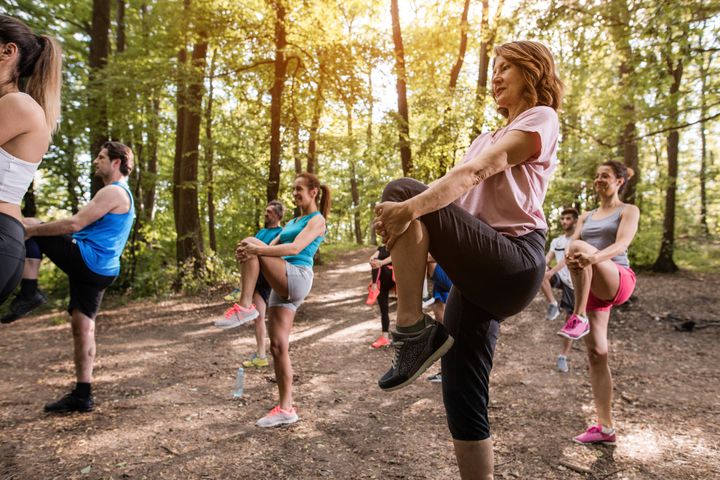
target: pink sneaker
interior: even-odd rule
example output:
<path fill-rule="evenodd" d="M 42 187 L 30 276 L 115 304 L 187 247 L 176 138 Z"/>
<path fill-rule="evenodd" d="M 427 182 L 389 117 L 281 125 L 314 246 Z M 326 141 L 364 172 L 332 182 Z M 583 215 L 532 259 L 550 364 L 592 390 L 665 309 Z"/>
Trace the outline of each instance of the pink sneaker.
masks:
<path fill-rule="evenodd" d="M 615 430 L 613 429 L 611 433 L 603 433 L 602 426 L 598 424 L 589 427 L 584 433 L 573 438 L 574 442 L 585 445 L 595 444 L 612 445 L 616 445 L 616 439 Z"/>
<path fill-rule="evenodd" d="M 556 332 L 561 336 L 574 340 L 580 339 L 581 338 L 590 332 L 590 327 L 589 322 L 587 319 L 573 313 L 568 318 L 565 324 L 560 331 Z"/>
<path fill-rule="evenodd" d="M 271 410 L 268 414 L 257 421 L 256 426 L 263 428 L 265 428 L 291 424 L 297 422 L 299 419 L 295 406 L 288 410 L 284 410 L 278 405 Z"/>
<path fill-rule="evenodd" d="M 255 307 L 255 305 L 251 305 L 248 308 L 242 307 L 237 304 L 233 304 L 233 306 L 227 309 L 223 317 L 219 319 L 215 322 L 215 326 L 220 328 L 227 329 L 236 327 L 244 324 L 258 317 L 259 313 Z"/>
<path fill-rule="evenodd" d="M 383 336 L 380 336 L 376 341 L 371 344 L 371 348 L 376 349 L 386 348 L 390 347 L 391 343 L 389 339 Z"/>

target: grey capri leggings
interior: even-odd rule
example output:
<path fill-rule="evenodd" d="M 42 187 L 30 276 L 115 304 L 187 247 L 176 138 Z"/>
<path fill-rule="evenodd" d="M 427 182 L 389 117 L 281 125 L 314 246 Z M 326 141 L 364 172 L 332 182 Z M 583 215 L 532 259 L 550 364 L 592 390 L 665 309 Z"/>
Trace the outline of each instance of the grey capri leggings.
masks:
<path fill-rule="evenodd" d="M 504 236 L 457 205 L 453 204 L 424 216 L 419 219 L 429 231 L 429 251 L 453 282 L 444 317 L 444 323 L 455 340 L 453 347 L 442 359 L 443 397 L 449 428 L 454 440 L 477 441 L 490 437 L 488 417 L 489 379 L 496 342 L 499 334 L 499 323 L 505 318 L 519 313 L 532 301 L 540 287 L 545 271 L 544 247 L 545 235 L 543 231 L 534 231 L 520 237 Z M 403 178 L 389 182 L 383 193 L 383 201 L 400 202 L 415 196 L 429 187 L 413 179 Z"/>

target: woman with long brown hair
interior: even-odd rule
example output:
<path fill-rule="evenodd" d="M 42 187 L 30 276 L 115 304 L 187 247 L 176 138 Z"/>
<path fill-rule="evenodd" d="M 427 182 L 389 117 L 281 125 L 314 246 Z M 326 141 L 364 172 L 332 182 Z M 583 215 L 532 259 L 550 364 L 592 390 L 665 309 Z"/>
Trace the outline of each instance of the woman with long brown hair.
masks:
<path fill-rule="evenodd" d="M 269 427 L 291 424 L 298 420 L 297 411 L 293 405 L 292 388 L 293 371 L 289 355 L 289 338 L 296 311 L 311 290 L 313 279 L 313 258 L 326 232 L 326 220 L 331 204 L 331 191 L 313 174 L 305 172 L 297 175 L 293 187 L 293 197 L 301 215 L 288 222 L 280 233 L 269 245 L 254 237 L 249 237 L 240 242 L 236 250 L 236 257 L 241 264 L 242 288 L 240 301 L 226 312 L 225 317 L 236 315 L 241 323 L 256 318 L 259 314 L 252 302 L 254 287 L 261 271 L 272 289 L 267 305 L 268 309 L 270 346 L 279 393 L 279 404 L 255 423 L 260 427 Z"/>
<path fill-rule="evenodd" d="M 0 14 L 0 305 L 4 302 L 20 281 L 25 259 L 24 238 L 25 234 L 20 207 L 21 202 L 48 147 L 60 113 L 60 98 L 62 55 L 59 45 L 52 37 L 34 34 L 22 21 Z"/>

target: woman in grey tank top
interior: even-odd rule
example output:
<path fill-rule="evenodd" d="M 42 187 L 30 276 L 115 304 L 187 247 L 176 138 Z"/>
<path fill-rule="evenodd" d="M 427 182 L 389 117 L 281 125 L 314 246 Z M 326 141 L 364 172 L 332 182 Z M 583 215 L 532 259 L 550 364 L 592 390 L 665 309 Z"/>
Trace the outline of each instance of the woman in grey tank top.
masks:
<path fill-rule="evenodd" d="M 575 442 L 583 444 L 601 443 L 615 444 L 615 436 L 611 412 L 612 380 L 608 362 L 607 329 L 612 306 L 627 302 L 635 287 L 635 275 L 629 266 L 627 250 L 637 231 L 640 211 L 635 205 L 623 203 L 620 198 L 633 172 L 620 162 L 608 161 L 598 167 L 594 181 L 594 188 L 600 202 L 600 207 L 585 214 L 581 217 L 572 239 L 566 251 L 566 260 L 575 288 L 575 306 L 574 311 L 558 334 L 573 339 L 584 337 L 587 348 L 592 389 L 598 416 L 598 424 L 590 426 L 584 433 L 574 438 Z"/>

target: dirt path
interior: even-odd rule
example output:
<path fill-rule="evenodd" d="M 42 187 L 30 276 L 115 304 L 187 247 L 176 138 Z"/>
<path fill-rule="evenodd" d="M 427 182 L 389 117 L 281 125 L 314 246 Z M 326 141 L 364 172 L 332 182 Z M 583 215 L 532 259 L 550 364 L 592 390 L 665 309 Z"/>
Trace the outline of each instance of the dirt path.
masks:
<path fill-rule="evenodd" d="M 458 477 L 438 387 L 422 380 L 399 392 L 383 393 L 376 386 L 376 379 L 390 364 L 391 351 L 373 352 L 367 347 L 379 331 L 379 313 L 364 304 L 369 249 L 345 255 L 331 265 L 318 268 L 313 292 L 298 314 L 293 336 L 291 354 L 297 374 L 296 401 L 302 421 L 286 429 L 260 430 L 252 424 L 275 404 L 276 392 L 271 369 L 246 371 L 246 397 L 240 402 L 230 397 L 236 369 L 254 343 L 251 327 L 219 332 L 210 324 L 223 309 L 222 290 L 205 297 L 147 301 L 103 310 L 97 324 L 98 358 L 94 385 L 98 407 L 94 413 L 51 417 L 41 412 L 43 404 L 65 392 L 73 376 L 69 325 L 53 326 L 51 313 L 0 328 L 0 478 L 5 479 L 187 479 L 366 478 L 441 479 Z M 571 373 L 563 375 L 553 371 L 559 322 L 544 321 L 544 304 L 539 298 L 523 313 L 503 323 L 492 380 L 491 418 L 496 444 L 497 478 L 546 479 L 719 479 L 720 465 L 720 348 L 720 328 L 714 326 L 687 333 L 676 331 L 664 318 L 668 313 L 695 320 L 720 320 L 720 276 L 681 273 L 673 277 L 640 275 L 637 294 L 642 300 L 629 310 L 616 312 L 611 323 L 612 368 L 617 386 L 614 404 L 619 432 L 618 447 L 585 448 L 568 441 L 594 417 L 582 345 L 570 357 Z"/>

